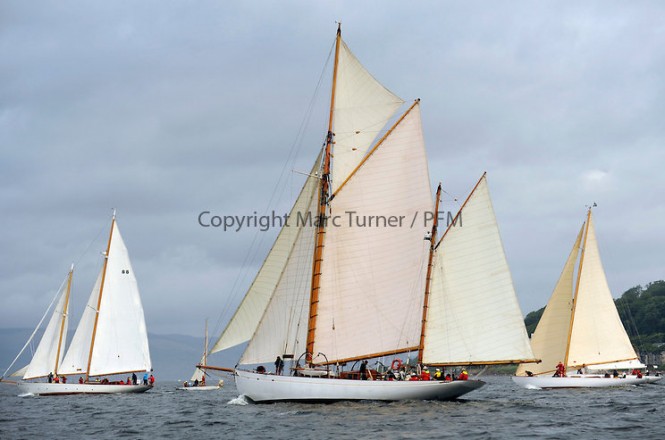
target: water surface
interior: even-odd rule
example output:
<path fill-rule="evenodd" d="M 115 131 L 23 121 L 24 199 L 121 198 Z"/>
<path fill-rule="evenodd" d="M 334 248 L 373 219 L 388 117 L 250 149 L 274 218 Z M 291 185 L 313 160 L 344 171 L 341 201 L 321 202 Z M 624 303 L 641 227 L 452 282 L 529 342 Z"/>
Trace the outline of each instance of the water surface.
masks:
<path fill-rule="evenodd" d="M 379 438 L 430 439 L 434 438 L 499 439 L 528 438 L 559 439 L 665 439 L 664 401 L 665 383 L 626 388 L 575 390 L 528 390 L 519 388 L 507 377 L 490 376 L 483 378 L 488 384 L 460 400 L 451 402 L 345 402 L 311 405 L 297 403 L 249 404 L 239 396 L 231 379 L 221 390 L 206 392 L 175 391 L 177 383 L 158 383 L 155 389 L 143 394 L 131 395 L 39 397 L 18 397 L 16 386 L 0 385 L 0 439 L 79 438 L 181 439 L 187 438 L 248 439 L 308 439 Z"/>

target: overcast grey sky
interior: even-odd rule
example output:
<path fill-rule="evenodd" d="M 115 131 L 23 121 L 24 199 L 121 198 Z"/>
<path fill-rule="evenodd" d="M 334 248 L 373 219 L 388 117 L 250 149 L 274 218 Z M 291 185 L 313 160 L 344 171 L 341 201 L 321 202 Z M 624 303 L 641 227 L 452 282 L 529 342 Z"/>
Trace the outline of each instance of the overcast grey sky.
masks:
<path fill-rule="evenodd" d="M 306 1 L 293 2 L 187 1 L 44 1 L 39 3 L 5 0 L 0 4 L 0 328 L 35 326 L 72 262 L 79 263 L 74 282 L 73 317 L 75 325 L 98 270 L 113 207 L 118 209 L 118 219 L 139 280 L 149 332 L 200 335 L 207 316 L 213 326 L 227 304 L 237 302 L 256 272 L 277 231 L 233 233 L 201 228 L 196 221 L 200 211 L 242 215 L 272 207 L 286 213 L 305 178 L 289 170 L 308 170 L 323 139 L 326 115 L 314 110 L 303 137 L 299 133 L 334 39 L 336 19 L 343 22 L 343 37 L 360 60 L 385 85 L 407 101 L 420 97 L 433 187 L 439 179 L 448 193 L 463 200 L 485 170 L 523 313 L 542 307 L 547 301 L 585 216 L 585 205 L 596 202 L 595 218 L 599 244 L 610 287 L 616 297 L 632 286 L 664 278 L 665 219 L 665 1 L 506 2 Z M 446 195 L 443 209 L 456 209 L 451 197 Z M 327 106 L 324 84 L 316 102 Z M 295 160 L 286 160 L 290 151 L 297 152 Z"/>

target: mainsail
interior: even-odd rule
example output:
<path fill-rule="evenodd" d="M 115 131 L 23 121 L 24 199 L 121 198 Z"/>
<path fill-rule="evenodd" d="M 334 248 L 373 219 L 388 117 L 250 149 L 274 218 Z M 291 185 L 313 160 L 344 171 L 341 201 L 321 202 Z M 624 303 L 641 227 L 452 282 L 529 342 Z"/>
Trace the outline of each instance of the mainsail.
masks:
<path fill-rule="evenodd" d="M 427 163 L 420 119 L 419 106 L 417 102 L 390 134 L 370 155 L 345 185 L 338 190 L 330 204 L 331 223 L 327 229 L 323 258 L 323 269 L 320 289 L 315 352 L 325 353 L 329 361 L 373 357 L 377 354 L 401 352 L 418 345 L 424 286 L 427 252 L 427 247 L 423 239 L 426 229 L 422 216 L 433 210 Z M 389 224 L 389 218 L 399 219 Z"/>
<path fill-rule="evenodd" d="M 116 222 L 113 222 L 113 226 L 101 301 L 99 306 L 97 328 L 88 376 L 98 376 L 137 371 L 150 371 L 151 362 L 143 308 L 135 275 L 130 261 L 128 252 L 121 235 Z"/>
<path fill-rule="evenodd" d="M 573 320 L 570 338 L 569 351 L 567 357 L 567 365 L 576 366 L 584 364 L 589 365 L 637 359 L 635 351 L 621 321 L 607 282 L 599 253 L 591 212 L 589 210 L 585 243 L 580 264 L 579 284 L 575 300 Z"/>

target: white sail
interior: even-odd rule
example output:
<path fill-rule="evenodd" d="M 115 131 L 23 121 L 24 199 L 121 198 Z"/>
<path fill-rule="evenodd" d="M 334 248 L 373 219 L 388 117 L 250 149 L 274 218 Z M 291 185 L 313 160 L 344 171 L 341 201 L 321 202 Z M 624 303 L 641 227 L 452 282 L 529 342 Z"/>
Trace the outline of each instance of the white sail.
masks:
<path fill-rule="evenodd" d="M 199 365 L 207 365 L 208 343 L 208 324 L 206 319 L 205 325 L 205 329 L 204 348 L 201 359 L 200 358 Z M 195 382 L 196 380 L 201 381 L 205 376 L 205 372 L 201 369 L 197 367 L 194 372 L 190 380 Z"/>
<path fill-rule="evenodd" d="M 343 41 L 339 53 L 338 69 L 334 110 L 333 108 L 335 142 L 333 166 L 333 189 L 337 188 L 351 173 L 364 157 L 369 147 L 379 132 L 386 124 L 388 120 L 404 102 L 401 98 L 392 93 L 381 84 L 363 67 Z"/>
<path fill-rule="evenodd" d="M 630 360 L 638 358 L 620 319 L 606 279 L 599 252 L 591 212 L 589 211 L 585 244 L 580 264 L 579 285 L 575 300 L 575 306 L 568 358 L 568 366 L 588 365 Z"/>
<path fill-rule="evenodd" d="M 425 336 L 425 346 L 423 360 L 424 364 L 472 364 L 503 363 L 534 359 L 529 343 L 500 236 L 485 176 L 483 176 L 463 206 L 456 225 L 450 225 L 439 246 L 436 255 Z"/>
<path fill-rule="evenodd" d="M 329 361 L 363 357 L 373 354 L 395 351 L 418 345 L 428 248 L 423 238 L 426 230 L 422 215 L 433 210 L 431 192 L 418 103 L 412 109 L 379 147 L 375 149 L 349 181 L 339 189 L 331 203 L 329 224 L 326 230 L 324 247 L 314 353 L 324 353 Z M 400 221 L 388 223 L 389 217 Z"/>
<path fill-rule="evenodd" d="M 312 257 L 315 245 L 316 229 L 314 223 L 308 223 L 298 227 L 298 234 L 289 255 L 286 263 L 267 308 L 253 336 L 240 360 L 241 364 L 273 362 L 278 355 L 291 354 L 296 358 L 306 350 L 307 327 L 312 275 Z M 311 219 L 315 219 L 317 214 L 318 195 L 315 190 L 310 197 L 310 202 L 307 212 Z"/>
<path fill-rule="evenodd" d="M 53 310 L 53 313 L 29 365 L 23 376 L 23 379 L 31 379 L 48 376 L 50 373 L 57 374 L 57 366 L 61 365 L 65 350 L 65 342 L 68 326 L 68 308 L 69 296 L 68 296 L 71 280 L 71 271 L 69 281 L 62 291 L 60 297 Z"/>
<path fill-rule="evenodd" d="M 137 283 L 127 250 L 115 220 L 112 227 L 111 239 L 97 325 L 89 375 L 94 376 L 106 375 L 136 371 L 150 371 L 151 365 L 147 333 L 141 300 Z"/>
<path fill-rule="evenodd" d="M 29 364 L 25 366 L 14 372 L 9 375 L 12 377 L 19 377 L 23 378 L 30 365 Z"/>
<path fill-rule="evenodd" d="M 558 363 L 565 360 L 572 310 L 573 288 L 575 268 L 578 258 L 584 227 L 584 223 L 581 228 L 558 281 L 534 333 L 531 338 L 531 345 L 535 356 L 542 361 L 538 364 L 520 364 L 516 372 L 518 376 L 525 375 L 527 370 L 535 374 L 552 373 Z"/>
<path fill-rule="evenodd" d="M 87 303 L 73 337 L 70 345 L 59 369 L 59 373 L 64 375 L 79 374 L 87 374 L 90 346 L 96 313 L 103 269 L 103 267 L 99 273 Z"/>
<path fill-rule="evenodd" d="M 205 374 L 204 371 L 199 368 L 195 368 L 194 372 L 191 377 L 190 380 L 191 382 L 198 380 L 200 383 Z M 203 359 L 202 357 L 200 362 L 203 363 Z"/>
<path fill-rule="evenodd" d="M 308 214 L 311 201 L 317 198 L 317 192 L 319 180 L 315 175 L 320 168 L 321 158 L 321 153 L 315 163 L 289 215 L 288 226 L 283 227 L 257 275 L 236 312 L 209 353 L 214 353 L 248 341 L 255 332 L 272 296 L 275 291 L 299 236 L 302 225 L 297 222 Z"/>

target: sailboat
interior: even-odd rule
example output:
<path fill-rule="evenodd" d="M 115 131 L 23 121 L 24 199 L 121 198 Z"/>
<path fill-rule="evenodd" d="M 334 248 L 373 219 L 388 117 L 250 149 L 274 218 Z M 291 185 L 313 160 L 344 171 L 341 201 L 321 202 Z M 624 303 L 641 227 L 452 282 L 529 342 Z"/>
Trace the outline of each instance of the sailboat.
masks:
<path fill-rule="evenodd" d="M 534 333 L 531 338 L 533 353 L 543 361 L 537 365 L 519 365 L 513 380 L 518 384 L 527 388 L 574 388 L 611 387 L 646 383 L 660 379 L 660 377 L 591 373 L 592 371 L 638 369 L 646 367 L 639 360 L 621 321 L 607 282 L 600 257 L 591 210 L 589 207 L 586 220 L 581 227 L 563 270 Z M 555 375 L 558 363 L 565 374 Z"/>
<path fill-rule="evenodd" d="M 393 124 L 382 130 L 404 101 L 377 81 L 358 61 L 341 37 L 341 27 L 337 27 L 330 110 L 324 144 L 281 231 L 236 312 L 211 350 L 211 354 L 247 342 L 246 348 L 235 368 L 205 366 L 233 373 L 238 391 L 254 402 L 284 401 L 393 400 L 415 399 L 438 400 L 455 399 L 484 385 L 481 380 L 423 381 L 380 380 L 389 377 L 365 367 L 368 380 L 356 380 L 354 366 L 379 358 L 398 367 L 403 361 L 397 357 L 413 354 L 420 366 L 463 366 L 534 361 L 497 227 L 485 175 L 480 180 L 441 239 L 437 237 L 440 185 L 433 203 L 418 99 Z M 286 375 L 269 372 L 264 365 L 279 364 L 278 356 L 292 365 Z"/>
<path fill-rule="evenodd" d="M 16 383 L 21 393 L 40 395 L 135 393 L 148 391 L 153 386 L 140 384 L 120 384 L 108 381 L 107 376 L 151 371 L 151 362 L 145 320 L 137 282 L 132 268 L 127 249 L 118 228 L 114 212 L 103 264 L 72 340 L 66 352 L 65 347 L 69 314 L 69 302 L 73 273 L 73 266 L 68 275 L 65 288 L 61 288 L 58 292 L 50 321 L 28 366 L 19 370 L 23 380 Z M 28 341 L 7 371 L 9 371 L 31 341 L 40 327 L 41 321 Z M 50 382 L 51 377 L 59 378 L 59 383 Z M 32 382 L 48 377 L 49 382 Z M 73 377 L 65 384 L 61 378 Z"/>
<path fill-rule="evenodd" d="M 204 366 L 201 368 L 197 366 L 189 382 L 185 382 L 182 387 L 177 387 L 178 390 L 191 391 L 205 391 L 216 390 L 222 387 L 224 383 L 222 379 L 218 380 L 217 384 L 213 385 L 205 385 L 207 372 L 203 369 L 207 364 L 207 359 L 209 347 L 208 346 L 208 330 L 207 321 L 206 319 L 205 327 L 204 348 L 202 356 L 198 365 Z"/>

